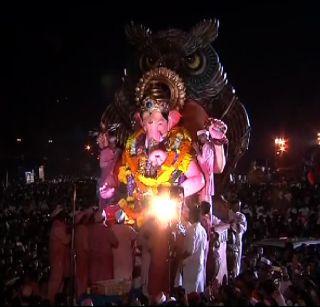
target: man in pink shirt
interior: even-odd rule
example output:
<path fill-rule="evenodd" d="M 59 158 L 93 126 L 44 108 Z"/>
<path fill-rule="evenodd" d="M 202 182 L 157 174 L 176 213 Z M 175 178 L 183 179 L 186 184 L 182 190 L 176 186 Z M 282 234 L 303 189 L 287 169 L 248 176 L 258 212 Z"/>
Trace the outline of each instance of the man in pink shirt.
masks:
<path fill-rule="evenodd" d="M 48 297 L 51 304 L 54 304 L 56 294 L 63 290 L 65 276 L 66 278 L 68 274 L 70 269 L 70 247 L 71 235 L 66 222 L 66 215 L 62 207 L 58 205 L 51 215 L 53 220 L 50 233 L 49 242 L 49 248 L 50 272 L 50 276 L 48 286 Z"/>
<path fill-rule="evenodd" d="M 76 214 L 75 219 L 76 228 L 75 229 L 75 239 L 76 261 L 76 286 L 77 298 L 79 299 L 81 295 L 85 293 L 88 286 L 89 264 L 89 258 L 88 235 L 89 237 L 88 224 L 91 213 L 92 215 L 92 210 L 88 210 L 84 211 L 80 211 Z"/>
<path fill-rule="evenodd" d="M 111 229 L 104 224 L 105 219 L 100 209 L 94 215 L 94 221 L 89 227 L 89 245 L 88 243 L 89 251 L 89 284 L 93 284 L 99 281 L 109 280 L 113 278 L 113 266 L 112 247 L 116 247 L 118 245 L 118 241 L 115 237 Z"/>
<path fill-rule="evenodd" d="M 137 238 L 137 234 L 135 230 L 129 225 L 125 224 L 125 215 L 124 211 L 120 209 L 115 213 L 116 224 L 112 225 L 111 229 L 119 243 L 117 248 L 112 248 L 113 258 L 114 279 L 118 279 L 120 280 L 124 279 L 128 280 L 132 280 L 133 264 L 133 252 L 134 242 Z"/>
<path fill-rule="evenodd" d="M 148 293 L 150 297 L 151 304 L 156 304 L 160 296 L 164 294 L 169 294 L 170 281 L 169 278 L 169 261 L 168 263 L 169 255 L 169 242 L 168 240 L 169 236 L 168 227 L 164 226 L 159 220 L 155 219 L 151 224 L 148 243 L 150 252 L 150 262 L 148 280 Z"/>

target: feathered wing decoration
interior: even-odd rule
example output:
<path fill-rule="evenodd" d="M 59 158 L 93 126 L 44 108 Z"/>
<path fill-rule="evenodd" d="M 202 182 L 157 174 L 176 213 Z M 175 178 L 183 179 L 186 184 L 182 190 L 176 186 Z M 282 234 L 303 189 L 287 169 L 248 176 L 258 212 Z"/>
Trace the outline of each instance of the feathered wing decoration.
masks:
<path fill-rule="evenodd" d="M 235 169 L 239 160 L 248 148 L 250 136 L 250 124 L 247 112 L 244 106 L 235 94 L 233 87 L 228 84 L 227 76 L 224 72 L 218 56 L 211 44 L 217 37 L 219 24 L 217 20 L 204 20 L 191 29 L 188 33 L 188 38 L 184 46 L 186 54 L 197 53 L 202 53 L 206 54 L 206 61 L 211 63 L 203 73 L 197 76 L 191 75 L 186 77 L 188 97 L 193 100 L 193 103 L 185 106 L 184 114 L 194 114 L 187 120 L 183 121 L 184 125 L 187 126 L 193 136 L 195 136 L 195 129 L 202 129 L 206 116 L 221 119 L 228 125 L 228 130 L 227 134 L 229 141 L 228 147 L 226 148 L 227 162 L 224 170 L 222 174 L 216 176 L 216 192 L 218 195 L 224 192 L 229 181 L 230 175 Z M 204 110 L 195 107 L 194 102 L 197 102 Z M 194 110 L 188 111 L 191 106 Z"/>
<path fill-rule="evenodd" d="M 152 31 L 148 28 L 143 25 L 136 25 L 132 20 L 131 23 L 126 26 L 125 29 L 125 33 L 128 40 L 131 45 L 133 45 L 138 48 L 141 49 L 145 48 L 147 45 L 151 45 L 152 43 Z"/>
<path fill-rule="evenodd" d="M 196 78 L 189 78 L 186 80 L 187 86 L 188 96 L 193 99 L 201 101 L 205 101 L 209 100 L 213 97 L 216 97 L 223 89 L 228 83 L 226 74 L 224 73 L 223 68 L 220 62 L 217 54 L 212 50 L 208 50 L 207 55 L 209 57 L 215 58 L 216 63 L 215 66 L 210 69 L 204 74 L 200 77 Z M 205 84 L 205 86 L 201 86 L 201 84 Z M 204 81 L 208 79 L 210 81 Z"/>
<path fill-rule="evenodd" d="M 189 130 L 192 137 L 195 141 L 197 130 L 203 129 L 205 123 L 209 117 L 217 118 L 223 120 L 228 126 L 227 136 L 229 140 L 229 144 L 225 148 L 227 161 L 223 173 L 215 176 L 216 184 L 216 194 L 222 194 L 229 182 L 230 175 L 235 169 L 238 162 L 248 148 L 250 136 L 250 124 L 248 116 L 244 106 L 239 100 L 230 86 L 227 86 L 214 101 L 198 102 L 194 101 L 190 101 L 186 104 L 182 114 L 183 116 L 182 125 Z"/>
<path fill-rule="evenodd" d="M 213 105 L 214 111 L 211 109 L 210 116 L 223 120 L 228 126 L 227 136 L 229 140 L 228 146 L 226 149 L 227 160 L 225 168 L 222 174 L 216 176 L 216 194 L 220 194 L 224 191 L 229 181 L 230 175 L 236 168 L 238 162 L 248 148 L 250 137 L 250 122 L 245 108 L 236 95 L 233 88 L 228 85 L 223 90 L 216 101 L 213 101 Z"/>
<path fill-rule="evenodd" d="M 218 20 L 214 19 L 215 20 L 208 19 L 210 20 L 204 20 L 202 21 L 192 28 L 190 32 L 189 31 L 189 36 L 183 47 L 186 55 L 189 55 L 195 52 L 196 50 L 205 48 L 207 46 L 211 43 L 217 38 L 218 34 L 218 30 L 219 24 Z"/>

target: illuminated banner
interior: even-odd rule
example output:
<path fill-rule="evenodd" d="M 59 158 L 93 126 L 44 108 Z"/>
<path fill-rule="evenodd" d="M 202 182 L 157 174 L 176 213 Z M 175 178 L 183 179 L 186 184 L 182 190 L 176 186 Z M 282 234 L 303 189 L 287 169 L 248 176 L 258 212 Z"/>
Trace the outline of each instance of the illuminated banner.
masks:
<path fill-rule="evenodd" d="M 33 183 L 34 183 L 34 172 L 32 169 L 32 172 L 25 172 L 26 183 L 28 184 Z"/>
<path fill-rule="evenodd" d="M 39 179 L 42 181 L 46 180 L 45 179 L 44 171 L 44 167 L 42 164 L 39 168 Z"/>

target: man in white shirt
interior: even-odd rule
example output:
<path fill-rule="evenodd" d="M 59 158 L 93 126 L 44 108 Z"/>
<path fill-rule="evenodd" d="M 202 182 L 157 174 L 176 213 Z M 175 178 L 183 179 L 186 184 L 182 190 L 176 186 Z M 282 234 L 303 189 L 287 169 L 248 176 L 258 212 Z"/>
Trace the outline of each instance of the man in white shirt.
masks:
<path fill-rule="evenodd" d="M 233 210 L 229 210 L 229 219 L 232 230 L 235 232 L 236 242 L 236 244 L 239 250 L 239 253 L 237 261 L 236 275 L 235 277 L 239 275 L 240 273 L 241 266 L 242 250 L 242 238 L 247 229 L 247 222 L 246 218 L 244 214 L 240 212 L 241 208 L 241 201 L 239 200 L 232 204 Z"/>
<path fill-rule="evenodd" d="M 185 248 L 183 266 L 183 276 L 182 285 L 185 290 L 187 294 L 194 292 L 200 293 L 204 291 L 205 283 L 205 260 L 207 245 L 207 235 L 205 230 L 200 222 L 201 218 L 201 210 L 199 206 L 193 207 L 190 211 L 190 221 L 192 224 L 188 227 L 185 240 Z"/>

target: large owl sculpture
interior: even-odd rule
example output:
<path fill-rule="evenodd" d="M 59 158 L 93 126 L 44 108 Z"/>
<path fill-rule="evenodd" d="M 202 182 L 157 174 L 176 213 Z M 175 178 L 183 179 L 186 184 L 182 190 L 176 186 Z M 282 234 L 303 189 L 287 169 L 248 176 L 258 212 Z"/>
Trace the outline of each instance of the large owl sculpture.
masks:
<path fill-rule="evenodd" d="M 216 193 L 221 195 L 229 181 L 230 175 L 235 170 L 237 163 L 248 147 L 250 135 L 250 125 L 246 110 L 235 94 L 233 87 L 229 84 L 217 54 L 212 45 L 218 35 L 218 20 L 204 20 L 187 32 L 176 29 L 171 29 L 154 33 L 148 28 L 141 25 L 136 25 L 132 23 L 126 27 L 126 36 L 135 49 L 135 71 L 126 71 L 121 88 L 115 94 L 115 98 L 107 107 L 102 116 L 102 121 L 115 129 L 119 143 L 123 145 L 130 134 L 136 129 L 134 116 L 136 109 L 134 98 L 135 87 L 139 78 L 145 72 L 157 67 L 166 67 L 178 73 L 185 83 L 187 94 L 187 100 L 182 113 L 182 125 L 190 131 L 194 138 L 197 130 L 203 129 L 206 120 L 210 117 L 221 119 L 229 126 L 227 134 L 229 141 L 227 152 L 227 163 L 223 174 L 217 176 Z"/>

